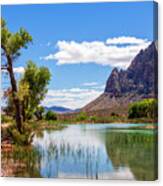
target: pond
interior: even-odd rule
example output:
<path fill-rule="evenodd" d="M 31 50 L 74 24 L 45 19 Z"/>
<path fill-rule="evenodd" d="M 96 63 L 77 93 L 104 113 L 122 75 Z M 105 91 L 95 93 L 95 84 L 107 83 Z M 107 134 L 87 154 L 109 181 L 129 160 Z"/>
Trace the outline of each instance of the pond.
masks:
<path fill-rule="evenodd" d="M 133 126 L 143 126 L 146 124 L 77 124 L 65 126 L 65 128 L 59 131 L 45 130 L 35 135 L 32 144 L 33 148 L 32 153 L 28 149 L 22 157 L 20 152 L 15 152 L 15 157 L 18 159 L 25 156 L 27 161 L 23 161 L 29 166 L 25 166 L 25 170 L 20 171 L 14 175 L 17 176 L 59 178 L 79 178 L 102 179 L 116 179 L 139 180 L 154 180 L 156 176 L 157 163 L 156 158 L 156 131 L 144 129 L 132 129 Z"/>

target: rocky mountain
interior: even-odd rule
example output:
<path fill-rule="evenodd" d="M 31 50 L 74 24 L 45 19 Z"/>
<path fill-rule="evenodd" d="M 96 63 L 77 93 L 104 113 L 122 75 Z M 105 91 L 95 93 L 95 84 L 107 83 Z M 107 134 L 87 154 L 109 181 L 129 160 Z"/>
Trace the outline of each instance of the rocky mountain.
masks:
<path fill-rule="evenodd" d="M 93 111 L 109 109 L 107 110 L 111 112 L 117 111 L 121 113 L 125 112 L 127 109 L 129 104 L 132 102 L 145 98 L 153 97 L 157 97 L 157 77 L 158 71 L 157 73 L 158 63 L 158 53 L 155 42 L 152 42 L 145 50 L 141 50 L 135 57 L 131 62 L 130 66 L 125 70 L 114 68 L 111 73 L 106 83 L 106 86 L 103 94 L 95 100 L 87 105 L 81 110 L 86 111 Z"/>
<path fill-rule="evenodd" d="M 105 92 L 110 93 L 111 93 L 116 96 L 121 95 L 128 93 L 135 93 L 147 95 L 152 94 L 154 94 L 155 86 L 155 70 L 157 67 L 157 60 L 158 56 L 154 41 L 145 51 L 141 50 L 138 55 L 134 58 L 127 70 L 122 70 L 118 71 L 118 69 L 114 68 L 106 84 Z"/>

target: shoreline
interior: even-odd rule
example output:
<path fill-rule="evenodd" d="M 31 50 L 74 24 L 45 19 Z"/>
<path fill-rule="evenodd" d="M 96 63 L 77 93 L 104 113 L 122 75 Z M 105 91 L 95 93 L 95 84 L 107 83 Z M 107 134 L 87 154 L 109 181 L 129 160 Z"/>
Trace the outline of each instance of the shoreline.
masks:
<path fill-rule="evenodd" d="M 86 122 L 81 122 L 60 124 L 58 123 L 59 124 L 53 123 L 52 125 L 52 121 L 50 122 L 44 122 L 43 120 L 38 128 L 38 123 L 39 122 L 35 123 L 37 126 L 31 134 L 31 139 L 30 144 L 26 145 L 22 145 L 14 144 L 13 141 L 7 140 L 1 140 L 1 152 L 3 157 L 3 153 L 6 154 L 11 154 L 18 148 L 24 151 L 24 150 L 29 148 L 30 150 L 32 147 L 32 140 L 34 135 L 38 132 L 45 130 L 61 130 L 67 126 L 63 126 L 65 125 L 76 125 L 81 124 L 85 125 L 90 124 L 95 125 L 100 123 Z M 26 166 L 25 165 L 22 161 L 21 163 L 12 164 L 12 162 L 9 167 L 7 165 L 3 165 L 1 168 L 1 176 L 4 177 L 8 176 L 9 174 L 14 175 L 14 171 L 16 167 L 16 169 L 21 169 Z M 145 126 L 135 126 L 128 128 L 131 130 L 157 130 L 157 124 L 153 123 L 146 122 L 147 125 Z M 132 125 L 137 123 L 125 122 L 112 122 L 108 123 L 102 123 L 100 124 L 123 124 L 121 125 L 129 123 Z M 12 124 L 2 124 L 1 127 L 1 129 L 9 127 Z M 126 130 L 125 129 L 127 128 L 120 128 L 122 127 L 116 128 L 116 127 L 112 129 Z"/>

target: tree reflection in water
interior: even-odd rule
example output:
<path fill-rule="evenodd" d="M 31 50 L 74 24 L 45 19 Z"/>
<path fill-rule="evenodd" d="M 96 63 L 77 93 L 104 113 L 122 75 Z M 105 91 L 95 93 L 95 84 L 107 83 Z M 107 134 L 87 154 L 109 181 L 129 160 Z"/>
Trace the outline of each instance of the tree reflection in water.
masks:
<path fill-rule="evenodd" d="M 124 131 L 119 132 L 108 132 L 106 136 L 106 147 L 109 158 L 110 157 L 115 168 L 122 167 L 130 167 L 130 169 L 134 175 L 137 181 L 138 180 L 153 180 L 157 178 L 157 144 L 157 136 L 156 132 L 147 133 L 142 131 Z"/>
<path fill-rule="evenodd" d="M 60 131 L 44 131 L 36 135 L 33 141 L 33 148 L 27 149 L 16 149 L 13 153 L 7 154 L 3 153 L 2 160 L 9 168 L 12 161 L 18 164 L 20 164 L 22 168 L 17 171 L 13 172 L 13 176 L 32 177 L 46 177 L 69 178 L 80 178 L 103 179 L 125 179 L 148 180 L 152 180 L 156 178 L 156 171 L 157 167 L 156 162 L 156 133 L 152 132 L 152 130 L 138 130 L 128 129 L 128 123 L 123 130 L 113 127 L 109 124 L 101 124 L 91 125 L 71 125 Z M 112 125 L 116 127 L 116 124 Z"/>
<path fill-rule="evenodd" d="M 15 146 L 12 151 L 2 151 L 1 154 L 2 155 L 1 158 L 2 162 L 1 167 L 2 165 L 3 176 L 12 177 L 41 177 L 39 170 L 40 170 L 40 163 L 41 158 L 40 154 L 37 150 L 32 147 L 17 147 Z"/>

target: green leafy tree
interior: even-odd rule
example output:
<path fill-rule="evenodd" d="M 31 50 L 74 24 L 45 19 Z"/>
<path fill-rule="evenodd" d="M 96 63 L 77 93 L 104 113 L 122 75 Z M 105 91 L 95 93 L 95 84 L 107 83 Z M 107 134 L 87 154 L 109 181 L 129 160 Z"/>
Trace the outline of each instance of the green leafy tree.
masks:
<path fill-rule="evenodd" d="M 131 118 L 141 118 L 145 117 L 150 118 L 156 118 L 157 116 L 158 108 L 158 104 L 156 99 L 152 99 L 153 98 L 149 99 L 145 99 L 140 101 L 134 102 L 134 103 L 130 105 L 128 113 L 128 117 Z"/>
<path fill-rule="evenodd" d="M 54 114 L 54 112 L 49 110 L 49 112 L 48 110 L 45 116 L 45 119 L 48 120 L 57 120 L 57 116 L 55 112 Z"/>
<path fill-rule="evenodd" d="M 96 122 L 97 121 L 97 117 L 95 116 L 90 116 L 89 119 L 91 122 Z"/>
<path fill-rule="evenodd" d="M 42 120 L 43 119 L 45 110 L 43 106 L 38 106 L 36 112 L 35 111 L 35 116 L 36 116 L 38 120 Z"/>
<path fill-rule="evenodd" d="M 28 119 L 30 119 L 38 109 L 41 102 L 44 98 L 47 92 L 47 85 L 49 84 L 50 78 L 51 76 L 49 71 L 48 68 L 44 67 L 39 67 L 31 61 L 30 60 L 27 64 L 27 67 L 25 68 L 25 72 L 23 77 L 21 81 L 27 83 L 29 87 L 28 88 L 28 96 L 25 97 L 24 102 L 25 102 L 24 107 L 27 118 Z"/>
<path fill-rule="evenodd" d="M 30 95 L 29 88 L 29 83 L 23 80 L 22 79 L 19 83 L 18 96 L 21 102 L 21 106 L 22 106 L 21 110 L 22 110 L 23 121 L 27 120 L 26 119 L 26 109 L 25 109 L 27 105 L 27 100 Z"/>
<path fill-rule="evenodd" d="M 88 119 L 87 113 L 83 112 L 80 112 L 76 118 L 77 121 L 83 121 Z"/>
<path fill-rule="evenodd" d="M 14 33 L 10 32 L 6 25 L 6 23 L 3 18 L 2 20 L 1 18 L 1 48 L 2 64 L 1 69 L 6 69 L 9 74 L 10 81 L 12 90 L 12 94 L 13 102 L 15 108 L 15 112 L 16 124 L 17 128 L 20 133 L 22 132 L 22 125 L 21 108 L 20 101 L 17 95 L 18 90 L 16 81 L 13 69 L 13 64 L 16 58 L 20 56 L 21 52 L 20 54 L 21 49 L 26 48 L 27 48 L 28 44 L 32 41 L 32 37 L 30 35 L 25 29 L 21 28 L 20 29 L 18 32 Z"/>

